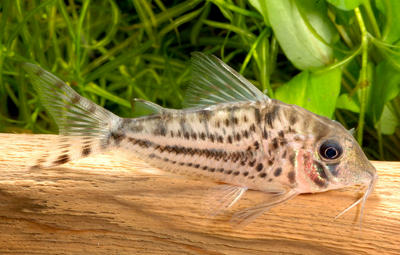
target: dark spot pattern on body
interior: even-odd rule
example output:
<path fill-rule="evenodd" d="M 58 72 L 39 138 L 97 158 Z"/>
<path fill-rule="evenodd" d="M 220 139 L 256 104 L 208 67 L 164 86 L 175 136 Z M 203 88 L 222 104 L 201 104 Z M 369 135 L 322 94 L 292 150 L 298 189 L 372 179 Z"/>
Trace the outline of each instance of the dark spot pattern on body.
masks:
<path fill-rule="evenodd" d="M 210 134 L 209 137 L 210 141 L 213 142 L 215 141 L 215 137 L 214 134 Z"/>
<path fill-rule="evenodd" d="M 224 122 L 226 127 L 229 127 L 230 122 L 229 119 L 225 119 L 225 121 Z"/>
<path fill-rule="evenodd" d="M 226 174 L 230 174 L 234 171 L 230 170 L 228 170 L 223 172 Z"/>
<path fill-rule="evenodd" d="M 262 171 L 263 167 L 263 165 L 264 164 L 260 163 L 256 166 L 256 170 L 259 172 Z"/>
<path fill-rule="evenodd" d="M 156 136 L 166 136 L 167 131 L 166 127 L 163 122 L 164 121 L 159 121 L 156 128 L 154 129 L 153 134 Z"/>
<path fill-rule="evenodd" d="M 233 122 L 236 126 L 238 123 L 238 118 L 237 117 L 233 117 Z"/>
<path fill-rule="evenodd" d="M 264 127 L 262 135 L 263 137 L 263 139 L 268 139 L 268 133 L 265 128 L 266 127 Z"/>
<path fill-rule="evenodd" d="M 143 140 L 131 138 L 128 138 L 128 140 L 131 144 L 141 146 L 139 147 L 148 148 L 151 146 L 153 146 L 153 143 L 147 140 Z M 157 144 L 156 147 L 157 149 L 157 145 L 160 149 L 161 147 L 158 145 Z M 162 150 L 164 150 L 163 148 Z"/>
<path fill-rule="evenodd" d="M 204 132 L 201 132 L 199 136 L 201 140 L 205 140 L 206 136 Z"/>
<path fill-rule="evenodd" d="M 275 150 L 279 147 L 278 140 L 277 138 L 274 138 L 271 143 L 273 151 L 274 150 Z"/>
<path fill-rule="evenodd" d="M 249 166 L 253 167 L 257 161 L 253 159 L 253 153 L 250 151 L 245 152 L 243 151 L 239 151 L 227 152 L 221 149 L 202 149 L 186 147 L 175 145 L 167 145 L 163 146 L 163 145 L 156 144 L 147 140 L 137 139 L 128 136 L 128 140 L 132 145 L 136 145 L 145 148 L 153 147 L 155 151 L 159 151 L 161 153 L 165 152 L 172 153 L 176 155 L 181 154 L 195 156 L 195 155 L 208 158 L 213 159 L 217 161 L 223 160 L 226 162 L 230 160 L 235 163 L 239 161 L 241 165 L 245 165 L 248 160 L 252 160 L 249 162 Z"/>
<path fill-rule="evenodd" d="M 237 176 L 238 175 L 241 173 L 239 171 L 235 171 L 234 173 L 233 171 L 233 175 Z"/>
<path fill-rule="evenodd" d="M 144 127 L 143 127 L 142 123 L 132 123 L 134 124 L 130 125 L 129 130 L 134 133 L 138 133 L 143 131 Z M 172 134 L 172 131 L 171 132 Z"/>
<path fill-rule="evenodd" d="M 256 161 L 255 159 L 251 161 L 249 161 L 249 166 L 252 167 L 255 165 Z"/>
<path fill-rule="evenodd" d="M 264 178 L 268 175 L 264 172 L 262 173 L 261 174 L 260 172 L 259 177 Z"/>
<path fill-rule="evenodd" d="M 287 153 L 287 149 L 286 151 L 285 149 L 282 155 L 282 158 L 286 158 Z"/>
<path fill-rule="evenodd" d="M 329 128 L 325 125 L 318 122 L 319 123 L 314 123 L 313 129 L 312 131 L 315 136 L 315 141 L 318 141 L 329 134 Z"/>
<path fill-rule="evenodd" d="M 246 172 L 243 172 L 243 176 L 246 176 L 244 177 L 248 176 L 249 172 L 248 171 L 244 171 Z"/>
<path fill-rule="evenodd" d="M 274 161 L 273 159 L 269 159 L 268 161 L 268 165 L 271 166 L 273 165 Z"/>
<path fill-rule="evenodd" d="M 274 104 L 271 110 L 265 114 L 265 118 L 266 122 L 267 123 L 269 127 L 273 128 L 273 123 L 278 116 L 279 112 L 279 106 L 276 104 Z"/>
<path fill-rule="evenodd" d="M 295 164 L 295 160 L 296 154 L 293 152 L 292 152 L 289 157 L 289 161 L 292 166 L 296 165 Z"/>
<path fill-rule="evenodd" d="M 290 125 L 294 125 L 297 121 L 297 112 L 294 111 L 292 112 L 291 113 L 289 120 Z"/>
<path fill-rule="evenodd" d="M 287 173 L 289 174 L 287 175 L 290 183 L 293 184 L 294 184 L 296 180 L 295 181 L 296 175 L 295 177 L 295 173 L 293 170 Z"/>
<path fill-rule="evenodd" d="M 121 141 L 125 139 L 126 138 L 125 134 L 118 132 L 112 132 L 110 135 L 110 137 L 114 140 L 116 145 L 119 145 Z"/>
<path fill-rule="evenodd" d="M 257 108 L 254 109 L 255 120 L 258 125 L 260 124 L 261 120 L 261 114 L 259 109 Z"/>
<path fill-rule="evenodd" d="M 277 167 L 279 168 L 276 168 L 274 172 L 274 176 L 276 177 L 280 176 L 282 172 L 282 168 L 281 167 Z"/>
<path fill-rule="evenodd" d="M 232 143 L 232 136 L 230 135 L 228 135 L 227 139 L 228 143 Z"/>
<path fill-rule="evenodd" d="M 255 141 L 253 145 L 254 145 L 255 150 L 258 150 L 259 149 L 259 145 L 260 145 L 258 141 Z"/>
<path fill-rule="evenodd" d="M 237 133 L 235 138 L 236 138 L 237 141 L 240 141 L 241 139 L 241 135 L 238 133 Z"/>
<path fill-rule="evenodd" d="M 243 136 L 247 139 L 249 136 L 249 134 L 247 130 L 244 130 L 243 132 Z"/>
<path fill-rule="evenodd" d="M 189 140 L 190 137 L 189 132 L 185 131 L 187 132 L 184 132 L 184 138 L 188 140 Z"/>
<path fill-rule="evenodd" d="M 219 143 L 223 143 L 224 139 L 223 140 L 223 136 L 219 136 L 218 135 L 217 140 Z"/>
<path fill-rule="evenodd" d="M 252 132 L 255 132 L 256 130 L 256 128 L 254 124 L 251 124 L 250 129 L 248 129 Z"/>
<path fill-rule="evenodd" d="M 203 121 L 208 122 L 210 120 L 211 114 L 209 113 L 212 113 L 208 110 L 203 110 L 199 111 L 199 113 L 200 119 L 199 117 L 200 124 Z"/>

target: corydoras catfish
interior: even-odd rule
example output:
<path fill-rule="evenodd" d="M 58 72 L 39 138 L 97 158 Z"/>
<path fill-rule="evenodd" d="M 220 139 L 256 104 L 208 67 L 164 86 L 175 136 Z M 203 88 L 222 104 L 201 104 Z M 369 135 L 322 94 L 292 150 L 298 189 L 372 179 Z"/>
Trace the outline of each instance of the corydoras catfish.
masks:
<path fill-rule="evenodd" d="M 152 110 L 152 115 L 136 118 L 121 118 L 76 93 L 72 88 L 55 76 L 33 64 L 24 64 L 42 103 L 58 124 L 60 135 L 59 143 L 52 145 L 46 154 L 40 157 L 35 163 L 34 167 L 45 168 L 56 166 L 81 158 L 105 151 L 123 149 L 144 160 L 149 164 L 159 169 L 187 176 L 201 176 L 225 184 L 221 189 L 221 196 L 215 206 L 217 211 L 229 208 L 244 194 L 247 189 L 256 190 L 270 194 L 271 199 L 264 203 L 234 214 L 233 219 L 237 223 L 247 222 L 272 207 L 280 204 L 302 193 L 322 192 L 358 184 L 366 187 L 364 195 L 343 212 L 362 202 L 362 209 L 373 188 L 377 177 L 376 169 L 370 163 L 350 132 L 337 122 L 310 112 L 300 107 L 269 98 L 243 77 L 216 57 L 195 52 L 192 56 L 192 77 L 185 103 L 188 108 L 181 110 L 167 109 L 153 103 L 142 100 L 136 100 L 136 104 L 141 104 Z"/>

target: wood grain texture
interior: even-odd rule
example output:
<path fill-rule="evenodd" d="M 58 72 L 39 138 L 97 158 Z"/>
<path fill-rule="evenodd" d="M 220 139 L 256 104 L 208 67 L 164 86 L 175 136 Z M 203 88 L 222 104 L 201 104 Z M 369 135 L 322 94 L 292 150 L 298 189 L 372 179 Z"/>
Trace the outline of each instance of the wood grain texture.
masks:
<path fill-rule="evenodd" d="M 214 217 L 209 216 L 205 208 L 206 201 L 216 183 L 175 177 L 160 173 L 135 159 L 129 159 L 112 153 L 95 156 L 59 167 L 45 170 L 27 170 L 25 166 L 30 163 L 33 154 L 43 150 L 43 144 L 53 141 L 56 136 L 0 134 L 0 254 L 214 254 L 400 254 L 400 162 L 374 162 L 379 174 L 379 179 L 375 190 L 367 202 L 361 230 L 358 224 L 359 206 L 335 221 L 335 216 L 360 196 L 357 187 L 317 194 L 302 195 L 264 214 L 245 227 L 239 229 L 231 226 L 229 220 L 234 211 L 253 205 L 263 200 L 263 193 L 250 191 L 228 213 Z"/>

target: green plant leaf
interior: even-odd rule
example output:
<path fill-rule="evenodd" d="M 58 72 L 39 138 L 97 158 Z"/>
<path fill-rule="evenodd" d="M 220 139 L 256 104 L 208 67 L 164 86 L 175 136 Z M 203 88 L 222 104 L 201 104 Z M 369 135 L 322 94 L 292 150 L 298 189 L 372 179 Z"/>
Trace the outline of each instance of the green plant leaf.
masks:
<path fill-rule="evenodd" d="M 371 88 L 373 98 L 371 98 L 370 109 L 374 123 L 376 123 L 380 120 L 385 104 L 395 98 L 400 92 L 400 75 L 399 71 L 394 68 L 388 60 L 385 60 L 377 65 L 375 78 Z"/>
<path fill-rule="evenodd" d="M 275 93 L 275 97 L 283 102 L 297 105 L 305 108 L 317 114 L 323 115 L 331 118 L 334 112 L 338 96 L 340 91 L 341 71 L 338 67 L 329 71 L 322 73 L 312 73 L 308 71 L 304 71 L 297 75 L 291 80 L 277 89 Z"/>
<path fill-rule="evenodd" d="M 362 0 L 328 0 L 326 1 L 338 8 L 344 10 L 352 10 L 357 7 L 361 4 Z"/>
<path fill-rule="evenodd" d="M 380 129 L 382 133 L 383 134 L 387 135 L 391 135 L 394 134 L 396 128 L 399 124 L 400 121 L 396 115 L 390 110 L 388 106 L 385 106 L 383 109 L 382 113 L 381 118 L 375 126 L 375 127 Z"/>
<path fill-rule="evenodd" d="M 390 44 L 395 42 L 399 40 L 400 38 L 400 27 L 398 24 L 398 15 L 400 12 L 400 1 L 396 0 L 376 0 L 376 8 L 383 13 L 385 17 L 384 21 L 384 25 L 382 35 L 382 40 Z"/>
<path fill-rule="evenodd" d="M 266 17 L 263 10 L 264 19 L 268 18 L 277 39 L 285 54 L 294 65 L 298 68 L 304 70 L 314 69 L 328 64 L 333 61 L 333 51 L 330 46 L 337 36 L 336 31 L 328 18 L 327 13 L 326 2 L 314 0 L 283 0 L 279 1 L 273 0 L 265 0 L 268 17 Z M 259 3 L 259 6 L 265 6 Z"/>
<path fill-rule="evenodd" d="M 345 94 L 340 95 L 337 100 L 336 105 L 337 108 L 343 109 L 358 113 L 360 112 L 360 107 L 359 103 L 356 99 L 355 97 L 349 97 L 351 96 L 347 93 L 343 93 Z"/>
<path fill-rule="evenodd" d="M 264 19 L 264 22 L 266 26 L 271 26 L 269 22 L 267 9 L 266 2 L 267 1 L 259 0 L 249 0 L 250 4 L 260 13 L 261 13 Z"/>

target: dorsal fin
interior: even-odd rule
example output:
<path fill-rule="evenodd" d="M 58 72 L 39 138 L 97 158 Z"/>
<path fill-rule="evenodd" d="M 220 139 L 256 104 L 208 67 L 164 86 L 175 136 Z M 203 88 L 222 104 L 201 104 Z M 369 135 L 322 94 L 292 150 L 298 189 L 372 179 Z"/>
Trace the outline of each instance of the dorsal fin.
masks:
<path fill-rule="evenodd" d="M 221 103 L 231 102 L 267 100 L 270 99 L 242 76 L 215 56 L 205 54 L 200 52 L 196 52 L 192 54 L 192 75 L 190 84 L 186 98 L 185 97 L 184 105 L 188 107 L 203 106 L 213 105 Z"/>
<path fill-rule="evenodd" d="M 165 108 L 155 103 L 142 99 L 134 98 L 131 102 L 132 107 L 132 111 L 136 111 L 135 110 L 138 106 L 145 109 L 151 113 L 149 114 L 158 114 L 169 113 L 178 112 L 176 111 L 178 110 Z"/>

